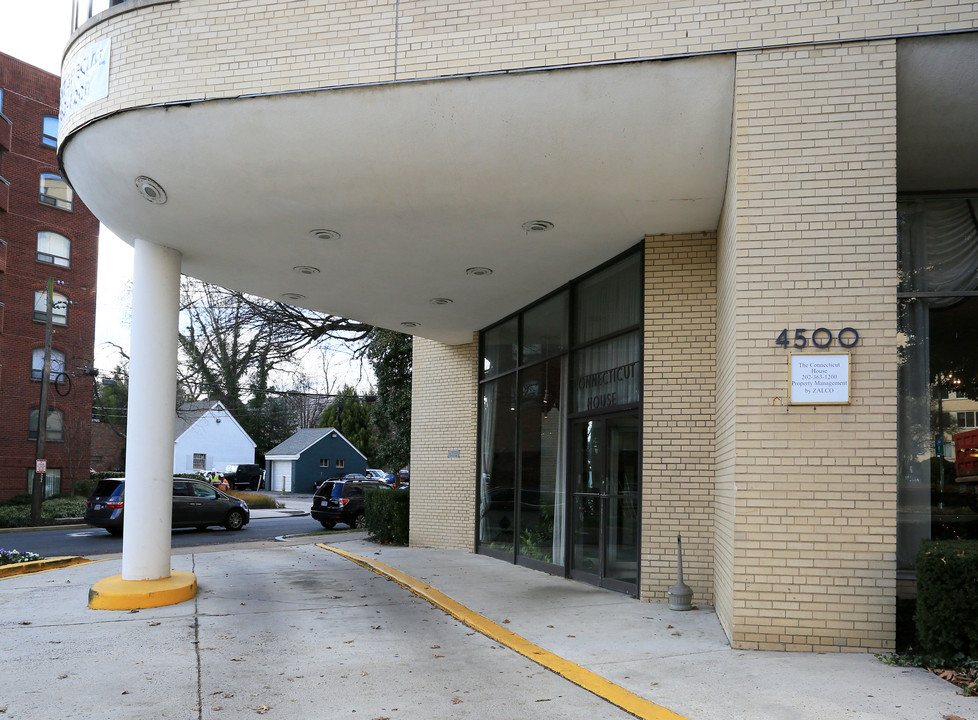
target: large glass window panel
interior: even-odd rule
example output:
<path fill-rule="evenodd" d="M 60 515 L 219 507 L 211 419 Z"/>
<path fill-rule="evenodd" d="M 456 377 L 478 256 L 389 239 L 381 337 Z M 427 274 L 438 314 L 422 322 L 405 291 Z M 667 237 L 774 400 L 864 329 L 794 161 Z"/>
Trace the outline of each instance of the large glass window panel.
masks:
<path fill-rule="evenodd" d="M 480 444 L 479 529 L 480 544 L 484 547 L 505 551 L 513 551 L 515 534 L 517 401 L 516 376 L 510 375 L 482 385 L 481 405 L 482 419 Z"/>
<path fill-rule="evenodd" d="M 572 542 L 572 565 L 573 569 L 597 575 L 600 571 L 601 527 L 601 499 L 598 494 L 592 495 L 574 495 L 573 510 L 575 518 Z"/>
<path fill-rule="evenodd" d="M 575 290 L 575 311 L 574 340 L 577 345 L 639 324 L 641 320 L 642 298 L 641 253 L 634 253 L 619 262 L 580 282 Z"/>
<path fill-rule="evenodd" d="M 608 420 L 608 493 L 614 495 L 638 494 L 639 489 L 640 458 L 639 453 L 639 428 L 637 418 L 630 416 Z"/>
<path fill-rule="evenodd" d="M 568 336 L 568 292 L 563 292 L 524 312 L 523 320 L 522 364 L 530 364 L 554 356 L 567 350 Z"/>
<path fill-rule="evenodd" d="M 636 331 L 585 348 L 574 353 L 570 390 L 573 412 L 602 412 L 639 402 L 641 373 L 640 357 L 641 341 L 640 333 Z"/>
<path fill-rule="evenodd" d="M 560 401 L 562 360 L 558 358 L 520 372 L 520 427 L 519 554 L 525 557 L 552 563 L 563 563 L 563 532 L 564 506 L 563 478 L 563 420 Z"/>
<path fill-rule="evenodd" d="M 517 366 L 518 358 L 518 318 L 513 318 L 485 332 L 483 336 L 483 350 L 482 369 L 483 377 L 487 378 L 513 369 Z"/>
<path fill-rule="evenodd" d="M 975 201 L 966 199 L 926 200 L 901 206 L 900 229 L 901 302 L 899 312 L 903 342 L 899 372 L 898 454 L 899 462 L 897 548 L 898 567 L 911 569 L 922 540 L 978 537 L 978 432 L 970 428 L 972 413 L 978 411 L 978 335 L 972 331 L 978 322 L 978 298 L 960 294 L 978 290 L 978 228 L 975 221 Z M 912 297 L 912 293 L 929 293 L 926 297 Z"/>
<path fill-rule="evenodd" d="M 637 583 L 638 554 L 637 549 L 639 506 L 637 498 L 633 496 L 609 496 L 608 501 L 608 517 L 607 521 L 608 535 L 606 542 L 604 576 L 608 578 L 633 584 Z"/>
<path fill-rule="evenodd" d="M 598 421 L 586 420 L 572 423 L 570 431 L 571 438 L 569 488 L 572 510 L 571 569 L 597 576 L 601 569 L 601 524 L 604 465 L 603 448 L 603 424 Z"/>
<path fill-rule="evenodd" d="M 572 429 L 572 475 L 571 492 L 578 493 L 600 493 L 602 485 L 602 457 L 600 451 L 602 439 L 598 436 L 600 425 L 594 421 L 575 422 Z"/>

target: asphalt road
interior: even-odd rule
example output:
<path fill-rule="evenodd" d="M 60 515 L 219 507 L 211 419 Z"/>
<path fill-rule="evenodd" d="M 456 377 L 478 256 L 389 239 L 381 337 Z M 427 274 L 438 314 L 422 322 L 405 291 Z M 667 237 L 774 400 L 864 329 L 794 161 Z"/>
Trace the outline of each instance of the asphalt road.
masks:
<path fill-rule="evenodd" d="M 123 541 L 121 537 L 112 536 L 103 529 L 90 527 L 78 528 L 66 529 L 25 531 L 0 534 L 0 548 L 34 552 L 46 557 L 73 556 L 91 557 L 99 555 L 121 553 Z M 321 524 L 307 515 L 298 517 L 254 518 L 241 531 L 232 531 L 216 528 L 200 531 L 193 529 L 179 529 L 172 532 L 172 548 L 228 544 L 271 539 L 282 536 L 318 532 L 324 532 Z M 331 533 L 323 533 L 322 537 L 325 541 Z M 346 526 L 338 525 L 338 531 L 344 531 Z"/>

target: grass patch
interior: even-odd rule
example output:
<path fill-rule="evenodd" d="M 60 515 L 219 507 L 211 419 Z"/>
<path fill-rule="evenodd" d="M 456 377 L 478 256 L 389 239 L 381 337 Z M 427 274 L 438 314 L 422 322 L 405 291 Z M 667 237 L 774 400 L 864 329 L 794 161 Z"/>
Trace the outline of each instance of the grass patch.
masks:
<path fill-rule="evenodd" d="M 256 492 L 240 491 L 227 491 L 228 495 L 238 498 L 246 502 L 251 509 L 275 509 L 284 507 L 284 505 L 268 495 Z"/>

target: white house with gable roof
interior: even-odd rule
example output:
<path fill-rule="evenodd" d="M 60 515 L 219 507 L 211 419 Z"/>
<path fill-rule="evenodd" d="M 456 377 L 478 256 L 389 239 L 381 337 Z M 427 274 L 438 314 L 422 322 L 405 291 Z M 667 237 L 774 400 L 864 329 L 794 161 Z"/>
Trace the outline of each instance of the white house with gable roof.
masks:
<path fill-rule="evenodd" d="M 221 472 L 228 464 L 254 463 L 256 444 L 220 401 L 200 401 L 183 404 L 177 409 L 174 434 L 174 473 L 190 473 L 215 469 Z"/>

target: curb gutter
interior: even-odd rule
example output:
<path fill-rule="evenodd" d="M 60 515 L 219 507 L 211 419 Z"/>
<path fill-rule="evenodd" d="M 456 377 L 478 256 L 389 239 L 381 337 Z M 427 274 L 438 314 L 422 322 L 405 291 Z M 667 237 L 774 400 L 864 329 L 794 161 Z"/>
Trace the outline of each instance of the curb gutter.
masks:
<path fill-rule="evenodd" d="M 318 547 L 328 550 L 394 581 L 471 628 L 511 649 L 579 686 L 643 720 L 688 720 L 674 712 L 637 695 L 597 674 L 536 645 L 524 638 L 477 613 L 425 583 L 381 562 L 360 556 L 333 546 L 317 543 Z"/>
<path fill-rule="evenodd" d="M 14 563 L 6 565 L 0 566 L 0 579 L 41 572 L 93 562 L 89 558 L 67 556 L 19 563 Z"/>

